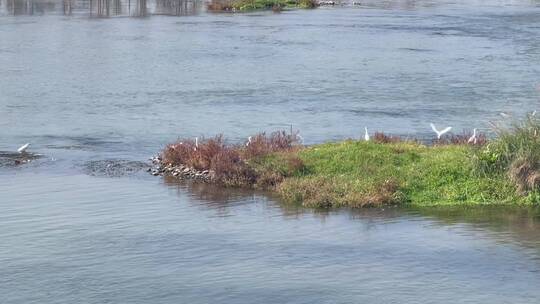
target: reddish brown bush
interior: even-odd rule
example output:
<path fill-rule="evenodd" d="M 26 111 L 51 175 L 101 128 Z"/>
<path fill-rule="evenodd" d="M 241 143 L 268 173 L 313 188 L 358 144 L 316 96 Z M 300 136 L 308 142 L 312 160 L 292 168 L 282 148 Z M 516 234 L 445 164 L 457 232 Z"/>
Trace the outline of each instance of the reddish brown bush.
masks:
<path fill-rule="evenodd" d="M 198 170 L 205 170 L 210 168 L 213 157 L 226 148 L 222 135 L 218 135 L 213 138 L 207 139 L 203 139 L 198 143 L 191 139 L 179 141 L 178 143 L 168 145 L 163 152 L 162 157 L 163 162 L 167 164 L 180 165 L 180 164 L 188 166 Z"/>
<path fill-rule="evenodd" d="M 287 171 L 288 169 L 287 175 L 289 176 L 297 172 L 305 170 L 305 165 L 302 159 L 295 155 L 290 155 L 287 159 Z"/>
<path fill-rule="evenodd" d="M 211 0 L 207 5 L 207 9 L 210 11 L 229 11 L 233 9 L 232 1 L 226 0 Z"/>
<path fill-rule="evenodd" d="M 235 186 L 250 186 L 256 183 L 257 179 L 256 173 L 250 168 L 246 164 L 241 158 L 237 149 L 231 148 L 225 148 L 215 155 L 212 159 L 210 168 L 213 172 L 215 181 L 219 182 L 226 185 Z"/>
<path fill-rule="evenodd" d="M 527 194 L 528 192 L 536 190 L 540 188 L 540 165 L 536 157 L 521 157 L 512 162 L 508 170 L 508 174 L 511 180 L 515 183 L 517 187 L 517 191 L 522 194 Z"/>
<path fill-rule="evenodd" d="M 278 152 L 289 151 L 299 146 L 300 142 L 300 136 L 296 133 L 292 134 L 288 134 L 284 131 L 278 131 L 270 134 L 269 136 L 265 133 L 261 133 L 251 137 L 244 150 L 244 157 L 249 159 L 250 158 L 266 155 L 271 153 Z"/>
<path fill-rule="evenodd" d="M 439 145 L 469 145 L 482 146 L 486 144 L 488 140 L 486 135 L 483 133 L 477 132 L 476 137 L 476 141 L 470 142 L 469 141 L 473 134 L 474 133 L 469 131 L 465 131 L 460 134 L 454 134 L 446 135 L 442 138 L 435 141 L 434 144 Z"/>
<path fill-rule="evenodd" d="M 264 132 L 250 138 L 250 142 L 246 145 L 226 145 L 222 135 L 207 139 L 202 139 L 197 143 L 193 140 L 182 140 L 167 146 L 161 154 L 163 164 L 184 165 L 199 170 L 211 170 L 214 181 L 227 185 L 236 186 L 249 186 L 256 185 L 273 186 L 282 181 L 287 173 L 276 170 L 258 173 L 246 163 L 252 158 L 259 157 L 278 152 L 289 152 L 299 146 L 299 134 L 288 134 L 281 131 L 272 133 L 268 137 Z M 304 167 L 302 160 L 295 156 L 287 156 L 287 172 L 296 172 Z"/>
<path fill-rule="evenodd" d="M 171 164 L 175 165 L 186 164 L 191 160 L 195 147 L 195 143 L 188 140 L 183 140 L 185 141 L 180 141 L 176 143 L 167 145 L 161 154 L 162 161 L 166 164 Z"/>
<path fill-rule="evenodd" d="M 382 132 L 375 132 L 375 133 L 373 136 L 373 141 L 377 143 L 394 143 L 401 142 L 402 140 L 399 136 L 391 135 L 387 135 Z"/>

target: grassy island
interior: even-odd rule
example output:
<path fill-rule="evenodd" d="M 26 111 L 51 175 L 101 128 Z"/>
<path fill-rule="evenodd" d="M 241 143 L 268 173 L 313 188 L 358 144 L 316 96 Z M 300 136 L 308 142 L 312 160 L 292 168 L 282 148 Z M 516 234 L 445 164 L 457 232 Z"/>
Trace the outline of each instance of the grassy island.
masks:
<path fill-rule="evenodd" d="M 229 11 L 232 12 L 236 11 L 240 12 L 244 12 L 262 10 L 269 10 L 280 11 L 284 9 L 298 8 L 305 9 L 316 8 L 319 3 L 315 0 L 212 0 L 208 5 L 208 10 L 220 12 L 220 11 L 225 12 Z"/>
<path fill-rule="evenodd" d="M 300 145 L 297 134 L 281 132 L 252 136 L 246 144 L 230 145 L 220 136 L 195 142 L 191 140 L 183 140 L 167 146 L 161 154 L 161 164 L 169 166 L 185 166 L 210 173 L 210 181 L 224 186 L 251 187 L 277 191 L 286 201 L 299 203 L 311 207 L 359 207 L 401 204 L 417 206 L 440 205 L 491 204 L 536 204 L 540 202 L 540 120 L 530 115 L 526 120 L 515 123 L 508 127 L 494 129 L 496 136 L 488 141 L 482 134 L 476 142 L 468 142 L 469 135 L 450 135 L 427 146 L 415 140 L 404 140 L 377 132 L 369 141 L 348 140 L 311 146 Z"/>

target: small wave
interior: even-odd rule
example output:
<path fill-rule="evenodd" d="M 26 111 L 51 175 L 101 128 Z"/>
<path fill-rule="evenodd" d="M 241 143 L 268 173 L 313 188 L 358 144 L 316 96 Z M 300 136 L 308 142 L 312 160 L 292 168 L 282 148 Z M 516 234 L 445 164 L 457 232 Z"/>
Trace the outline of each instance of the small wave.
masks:
<path fill-rule="evenodd" d="M 115 177 L 119 177 L 132 175 L 137 173 L 150 167 L 150 165 L 144 162 L 137 161 L 133 161 L 117 159 L 108 159 L 106 160 L 98 160 L 86 162 L 83 166 L 83 171 L 87 174 L 92 176 Z"/>

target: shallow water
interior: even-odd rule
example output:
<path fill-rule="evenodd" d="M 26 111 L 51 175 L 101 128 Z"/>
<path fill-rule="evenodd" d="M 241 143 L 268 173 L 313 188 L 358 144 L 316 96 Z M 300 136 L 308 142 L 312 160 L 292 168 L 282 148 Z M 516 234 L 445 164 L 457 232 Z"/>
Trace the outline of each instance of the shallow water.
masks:
<path fill-rule="evenodd" d="M 471 3 L 434 1 L 370 2 L 359 8 L 341 8 L 239 15 L 225 14 L 168 17 L 91 19 L 82 15 L 0 16 L 0 277 L 1 303 L 120 303 L 253 303 L 512 303 L 535 303 L 540 301 L 540 209 L 523 208 L 443 208 L 416 210 L 392 208 L 363 210 L 317 211 L 284 205 L 269 194 L 223 189 L 197 184 L 180 184 L 145 174 L 148 157 L 179 136 L 207 136 L 223 132 L 236 142 L 259 130 L 298 128 L 308 144 L 361 135 L 364 126 L 402 135 L 430 136 L 429 122 L 461 128 L 486 127 L 489 120 L 500 120 L 500 111 L 521 115 L 538 107 L 540 100 L 540 8 L 536 2 L 475 1 Z M 30 163 L 16 163 L 22 156 L 11 151 L 30 141 Z"/>
<path fill-rule="evenodd" d="M 86 175 L 17 174 L 0 180 L 2 199 L 0 218 L 2 245 L 0 249 L 0 289 L 4 303 L 72 303 L 82 299 L 87 303 L 119 302 L 142 303 L 207 303 L 211 302 L 250 303 L 255 299 L 263 303 L 401 303 L 405 302 L 440 303 L 536 303 L 540 297 L 540 210 L 508 210 L 484 209 L 448 211 L 434 210 L 419 212 L 392 208 L 319 213 L 281 205 L 259 194 L 205 188 L 201 185 L 179 185 L 152 178 L 99 178 Z"/>

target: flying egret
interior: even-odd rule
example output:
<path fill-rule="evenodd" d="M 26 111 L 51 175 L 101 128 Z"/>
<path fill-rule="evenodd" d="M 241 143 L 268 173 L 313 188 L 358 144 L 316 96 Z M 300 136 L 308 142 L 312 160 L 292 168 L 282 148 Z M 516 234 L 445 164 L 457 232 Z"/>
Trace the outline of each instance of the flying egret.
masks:
<path fill-rule="evenodd" d="M 365 127 L 365 132 L 364 137 L 365 141 L 369 141 L 370 140 L 370 136 L 369 136 L 367 127 Z"/>
<path fill-rule="evenodd" d="M 537 112 L 535 109 L 531 114 L 531 116 L 535 116 Z"/>
<path fill-rule="evenodd" d="M 511 115 L 507 113 L 503 112 L 501 112 L 500 115 L 505 118 L 509 118 Z"/>
<path fill-rule="evenodd" d="M 440 139 L 442 135 L 443 135 L 448 132 L 452 129 L 452 127 L 448 127 L 442 130 L 441 131 L 437 130 L 436 126 L 432 123 L 430 125 L 432 129 L 437 135 L 437 139 Z"/>
<path fill-rule="evenodd" d="M 27 149 L 30 145 L 29 143 L 26 143 L 17 150 L 20 153 L 25 153 Z"/>
<path fill-rule="evenodd" d="M 472 136 L 468 139 L 467 143 L 470 143 L 477 144 L 477 136 L 476 138 L 477 134 L 477 129 L 475 128 L 474 127 Z"/>
<path fill-rule="evenodd" d="M 251 143 L 252 136 L 249 136 L 248 138 L 248 142 L 246 143 L 246 147 L 250 145 Z"/>

